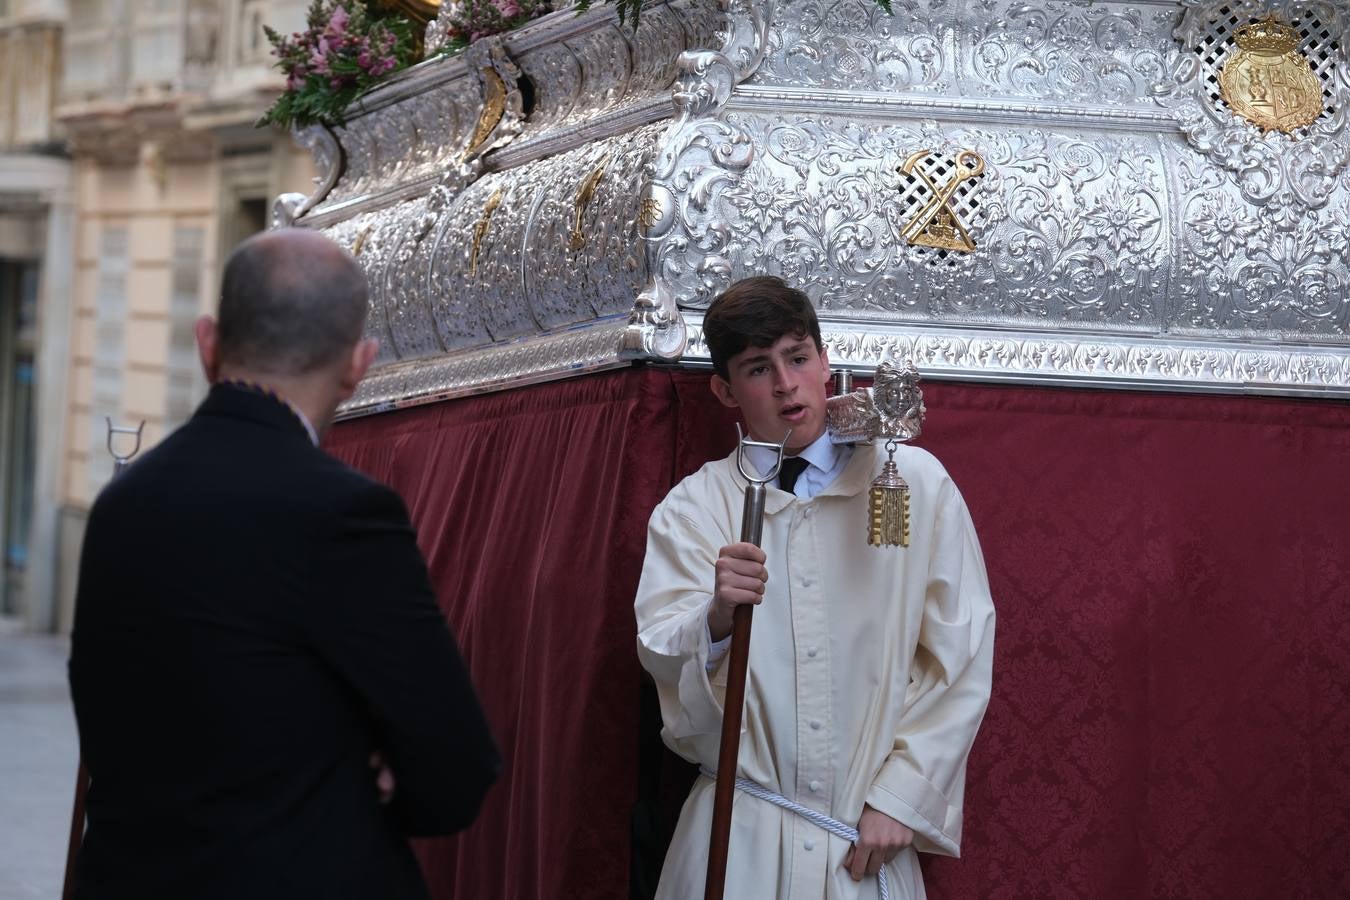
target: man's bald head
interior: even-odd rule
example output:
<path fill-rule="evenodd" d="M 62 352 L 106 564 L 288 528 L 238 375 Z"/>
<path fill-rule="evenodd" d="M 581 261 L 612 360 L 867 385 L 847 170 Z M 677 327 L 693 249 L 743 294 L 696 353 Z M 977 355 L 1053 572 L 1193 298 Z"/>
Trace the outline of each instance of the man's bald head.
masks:
<path fill-rule="evenodd" d="M 303 376 L 347 358 L 361 337 L 367 308 L 367 282 L 363 270 L 349 253 L 322 235 L 306 229 L 288 228 L 265 232 L 248 239 L 231 254 L 225 265 L 217 328 L 219 364 L 258 374 L 288 377 Z"/>

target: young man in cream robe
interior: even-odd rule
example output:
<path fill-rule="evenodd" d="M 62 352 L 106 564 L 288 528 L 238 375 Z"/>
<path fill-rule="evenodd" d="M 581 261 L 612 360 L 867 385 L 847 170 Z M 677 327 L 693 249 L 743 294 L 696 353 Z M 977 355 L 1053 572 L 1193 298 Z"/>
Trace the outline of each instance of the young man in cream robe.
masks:
<path fill-rule="evenodd" d="M 870 547 L 865 540 L 869 486 L 887 457 L 883 446 L 835 446 L 826 432 L 825 405 L 830 373 L 814 310 L 805 295 L 772 278 L 751 278 L 734 285 L 710 307 L 703 326 L 715 367 L 711 388 L 722 403 L 740 410 L 754 439 L 777 442 L 791 428 L 788 452 L 807 462 L 790 491 L 769 486 L 761 549 L 738 541 L 745 485 L 733 455 L 710 463 L 675 487 L 653 513 L 636 604 L 639 656 L 657 683 L 667 746 L 710 773 L 717 765 L 732 612 L 739 603 L 759 604 L 752 632 L 738 776 L 859 830 L 856 846 L 788 810 L 739 791 L 735 793 L 725 896 L 731 900 L 846 900 L 878 897 L 877 872 L 885 866 L 891 900 L 925 897 L 916 852 L 959 856 L 966 761 L 990 694 L 994 612 L 978 541 L 961 494 L 936 459 L 921 449 L 900 445 L 895 462 L 910 487 L 911 539 L 909 547 Z M 684 806 L 662 873 L 658 900 L 695 900 L 703 895 L 715 781 L 701 774 Z M 764 472 L 773 462 L 769 454 L 751 461 Z"/>

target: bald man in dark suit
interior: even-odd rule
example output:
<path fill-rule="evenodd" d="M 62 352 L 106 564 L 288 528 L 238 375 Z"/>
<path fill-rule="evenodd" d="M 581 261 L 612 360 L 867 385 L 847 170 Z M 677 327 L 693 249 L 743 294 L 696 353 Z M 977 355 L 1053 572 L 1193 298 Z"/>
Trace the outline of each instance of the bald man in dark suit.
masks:
<path fill-rule="evenodd" d="M 241 246 L 227 262 L 218 317 L 199 320 L 196 334 L 211 392 L 193 418 L 104 489 L 90 513 L 80 570 L 70 675 L 82 753 L 91 776 L 87 832 L 76 870 L 77 898 L 253 899 L 425 898 L 427 893 L 406 836 L 447 834 L 469 825 L 500 768 L 500 759 L 453 637 L 436 603 L 406 510 L 398 495 L 320 451 L 319 436 L 364 374 L 377 348 L 361 338 L 366 308 L 365 275 L 349 254 L 316 233 L 293 229 L 264 233 Z"/>

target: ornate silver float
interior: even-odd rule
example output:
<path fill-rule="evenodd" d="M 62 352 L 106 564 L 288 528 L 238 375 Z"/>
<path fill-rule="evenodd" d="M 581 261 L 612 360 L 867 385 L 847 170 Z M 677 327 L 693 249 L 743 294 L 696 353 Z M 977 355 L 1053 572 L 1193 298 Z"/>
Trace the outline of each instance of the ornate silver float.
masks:
<path fill-rule="evenodd" d="M 325 175 L 313 196 L 280 198 L 277 219 L 324 230 L 357 253 L 372 279 L 370 330 L 384 346 L 376 370 L 345 409 L 348 415 L 646 361 L 706 365 L 700 312 L 728 283 L 747 274 L 776 273 L 804 286 L 819 309 L 833 363 L 868 372 L 881 357 L 913 360 L 925 377 L 1350 396 L 1350 159 L 1347 9 L 1329 2 L 1014 2 L 1010 0 L 893 0 L 893 17 L 868 0 L 675 0 L 647 4 L 636 32 L 606 7 L 556 14 L 403 72 L 353 106 L 343 127 L 303 133 Z"/>

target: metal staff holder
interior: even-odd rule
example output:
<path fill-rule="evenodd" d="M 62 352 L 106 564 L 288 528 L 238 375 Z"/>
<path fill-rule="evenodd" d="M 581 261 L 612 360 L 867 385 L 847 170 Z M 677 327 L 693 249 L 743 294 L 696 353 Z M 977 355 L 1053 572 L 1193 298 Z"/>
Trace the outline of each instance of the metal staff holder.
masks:
<path fill-rule="evenodd" d="M 727 684 L 724 696 L 723 715 L 704 900 L 722 900 L 724 894 L 733 798 L 735 787 L 753 611 L 751 604 L 741 604 L 734 609 L 732 637 L 729 651 Z M 791 430 L 777 443 L 755 441 L 745 437 L 738 422 L 737 428 L 739 442 L 737 464 L 741 474 L 748 483 L 745 494 L 740 540 L 757 546 L 761 543 L 766 490 L 766 485 L 777 479 Z M 746 450 L 751 447 L 760 447 L 776 451 L 778 457 L 769 472 L 761 475 L 747 465 Z"/>
<path fill-rule="evenodd" d="M 62 896 L 62 900 L 72 900 L 75 888 L 75 865 L 84 835 L 86 822 L 85 807 L 90 778 L 82 758 L 79 762 Z M 144 420 L 136 427 L 114 426 L 110 417 L 104 417 L 107 424 L 107 448 L 114 461 L 112 476 L 113 480 L 122 473 L 141 449 Z M 114 446 L 114 435 L 128 435 L 134 437 L 134 443 L 129 453 L 120 454 Z"/>
<path fill-rule="evenodd" d="M 121 474 L 140 450 L 145 423 L 143 419 L 135 429 L 123 426 L 114 426 L 110 417 L 104 417 L 107 424 L 107 449 L 114 460 L 113 479 Z M 118 453 L 114 446 L 114 435 L 129 435 L 134 436 L 134 444 L 130 452 L 124 455 Z"/>

